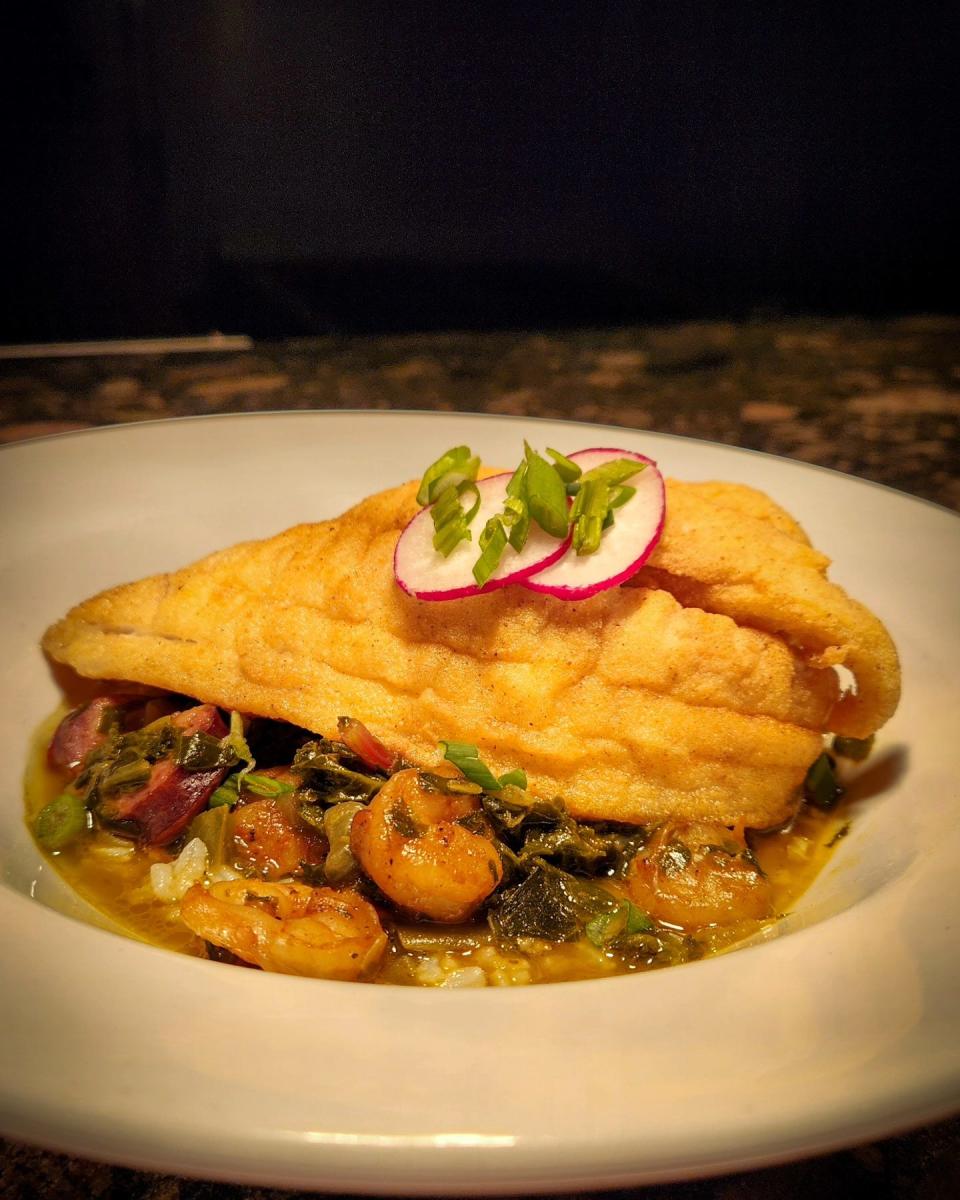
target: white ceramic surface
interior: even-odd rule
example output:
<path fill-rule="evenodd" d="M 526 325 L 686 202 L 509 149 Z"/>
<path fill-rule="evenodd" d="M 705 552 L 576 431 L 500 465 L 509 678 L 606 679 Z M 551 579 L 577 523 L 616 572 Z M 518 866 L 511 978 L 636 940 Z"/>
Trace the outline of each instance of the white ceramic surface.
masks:
<path fill-rule="evenodd" d="M 960 1108 L 960 758 L 957 716 L 960 673 L 960 519 L 944 510 L 838 474 L 728 448 L 629 431 L 474 416 L 336 413 L 201 418 L 66 435 L 0 450 L 0 662 L 5 680 L 0 720 L 3 808 L 0 823 L 0 1127 L 7 1135 L 114 1162 L 240 1181 L 344 1191 L 465 1193 L 579 1189 L 681 1178 L 776 1161 L 882 1136 Z M 737 479 L 762 488 L 800 517 L 816 543 L 835 558 L 834 577 L 870 603 L 889 625 L 902 653 L 905 675 L 903 707 L 881 736 L 850 834 L 781 936 L 717 959 L 637 977 L 513 990 L 435 991 L 328 983 L 260 974 L 175 955 L 96 929 L 39 860 L 21 820 L 21 777 L 29 734 L 58 698 L 36 642 L 44 627 L 79 599 L 105 586 L 178 565 L 227 543 L 336 513 L 366 492 L 412 477 L 451 443 L 468 443 L 490 463 L 513 463 L 523 438 L 564 450 L 616 444 L 652 455 L 671 476 Z"/>

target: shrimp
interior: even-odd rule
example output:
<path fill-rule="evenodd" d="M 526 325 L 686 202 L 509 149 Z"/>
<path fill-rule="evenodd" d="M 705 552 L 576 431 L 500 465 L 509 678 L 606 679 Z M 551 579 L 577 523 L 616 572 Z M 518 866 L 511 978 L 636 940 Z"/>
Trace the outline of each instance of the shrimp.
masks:
<path fill-rule="evenodd" d="M 443 923 L 457 923 L 469 917 L 500 883 L 504 866 L 492 840 L 457 823 L 480 809 L 477 796 L 444 792 L 441 785 L 430 786 L 419 771 L 407 768 L 391 776 L 368 806 L 354 817 L 351 832 L 351 849 L 365 872 L 391 900 L 403 908 Z"/>
<path fill-rule="evenodd" d="M 330 979 L 355 980 L 373 971 L 386 949 L 387 939 L 375 910 L 366 900 L 351 892 L 294 883 L 237 880 L 191 887 L 181 902 L 181 917 L 188 928 L 201 937 L 265 971 Z"/>
<path fill-rule="evenodd" d="M 666 824 L 657 829 L 650 841 L 631 863 L 626 882 L 630 898 L 653 917 L 685 928 L 708 925 L 720 926 L 772 916 L 772 888 L 750 852 L 742 833 L 723 826 L 697 821 L 681 821 Z"/>

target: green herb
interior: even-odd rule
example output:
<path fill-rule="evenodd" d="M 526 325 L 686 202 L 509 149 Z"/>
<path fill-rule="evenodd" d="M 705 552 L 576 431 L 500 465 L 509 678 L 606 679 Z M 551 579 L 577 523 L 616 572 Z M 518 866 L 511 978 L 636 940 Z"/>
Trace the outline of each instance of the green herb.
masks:
<path fill-rule="evenodd" d="M 479 456 L 473 456 L 468 446 L 460 446 L 447 451 L 428 467 L 423 477 L 417 495 L 417 503 L 423 506 L 433 503 L 444 489 L 454 487 L 467 480 L 475 482 L 480 464 Z"/>
<path fill-rule="evenodd" d="M 526 788 L 527 782 L 525 773 L 518 768 L 506 773 L 498 779 L 480 758 L 477 747 L 471 744 L 440 740 L 439 744 L 443 751 L 444 758 L 453 763 L 467 779 L 478 785 L 485 791 L 497 792 L 506 786 Z"/>
<path fill-rule="evenodd" d="M 809 769 L 804 781 L 804 796 L 807 802 L 817 808 L 828 811 L 834 808 L 844 793 L 844 789 L 838 781 L 835 772 L 835 762 L 825 751 L 814 762 Z"/>
<path fill-rule="evenodd" d="M 527 504 L 532 517 L 545 532 L 559 539 L 566 538 L 569 528 L 569 512 L 565 482 L 556 466 L 549 463 L 524 442 L 526 470 L 525 487 Z"/>
<path fill-rule="evenodd" d="M 530 521 L 530 512 L 526 489 L 527 465 L 524 459 L 514 472 L 506 488 L 506 498 L 503 511 L 500 515 L 500 520 L 508 534 L 508 539 L 514 550 L 518 553 L 524 548 L 529 533 Z"/>
<path fill-rule="evenodd" d="M 621 485 L 615 488 L 610 501 L 611 517 L 613 511 L 627 503 L 636 494 L 637 488 L 627 485 Z"/>
<path fill-rule="evenodd" d="M 606 482 L 602 480 L 584 478 L 570 514 L 573 525 L 572 546 L 577 555 L 593 554 L 599 547 L 605 523 L 611 510 L 610 503 L 611 498 L 610 489 Z"/>
<path fill-rule="evenodd" d="M 833 752 L 839 756 L 852 761 L 860 762 L 866 760 L 873 748 L 875 739 L 873 734 L 866 739 L 838 736 L 833 737 L 832 747 Z"/>
<path fill-rule="evenodd" d="M 547 454 L 553 459 L 555 468 L 568 489 L 570 485 L 580 479 L 582 472 L 580 466 L 559 452 L 548 447 Z"/>
<path fill-rule="evenodd" d="M 239 798 L 238 775 L 234 774 L 225 779 L 222 784 L 215 789 L 208 802 L 208 808 L 213 809 L 225 806 L 232 806 L 236 804 Z"/>
<path fill-rule="evenodd" d="M 60 851 L 72 843 L 89 828 L 89 819 L 87 809 L 81 797 L 71 792 L 63 792 L 39 811 L 34 823 L 34 832 L 36 839 L 42 847 L 50 851 Z"/>
<path fill-rule="evenodd" d="M 480 556 L 472 569 L 473 576 L 480 588 L 486 584 L 498 566 L 508 541 L 504 525 L 499 517 L 492 517 L 487 522 L 479 538 Z"/>
<path fill-rule="evenodd" d="M 645 464 L 626 458 L 605 463 L 589 470 L 581 476 L 571 515 L 573 526 L 572 544 L 576 555 L 592 554 L 599 548 L 603 532 L 614 523 L 614 511 L 628 502 L 636 493 L 636 488 L 625 485 L 625 481 L 644 469 Z"/>
<path fill-rule="evenodd" d="M 620 458 L 599 465 L 590 469 L 582 475 L 581 480 L 582 484 L 592 480 L 602 480 L 612 488 L 622 484 L 645 469 L 646 464 L 633 459 L 625 458 Z"/>
<path fill-rule="evenodd" d="M 481 501 L 479 491 L 475 483 L 467 480 L 457 485 L 446 487 L 439 495 L 431 510 L 435 531 L 433 538 L 434 548 L 446 558 L 461 541 L 471 539 L 469 525 L 479 510 Z M 465 511 L 460 500 L 466 495 L 471 495 L 473 499 L 472 506 Z"/>
<path fill-rule="evenodd" d="M 481 795 L 483 790 L 480 785 L 469 780 L 421 771 L 419 775 L 419 781 L 425 790 L 444 793 L 450 795 Z"/>
<path fill-rule="evenodd" d="M 260 797 L 275 798 L 294 791 L 294 786 L 288 782 L 272 777 L 250 772 L 242 776 L 240 787 L 243 791 L 248 791 Z"/>

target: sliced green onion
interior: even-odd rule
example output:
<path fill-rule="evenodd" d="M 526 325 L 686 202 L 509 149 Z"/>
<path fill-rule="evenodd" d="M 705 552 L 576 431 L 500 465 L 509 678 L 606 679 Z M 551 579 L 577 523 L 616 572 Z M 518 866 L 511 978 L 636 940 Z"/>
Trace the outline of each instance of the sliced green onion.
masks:
<path fill-rule="evenodd" d="M 547 447 L 547 453 L 554 461 L 554 465 L 564 484 L 568 486 L 580 479 L 583 470 L 579 465 L 557 451 Z"/>
<path fill-rule="evenodd" d="M 574 523 L 572 542 L 574 551 L 578 555 L 593 553 L 599 548 L 605 521 L 610 511 L 610 489 L 606 481 L 599 479 L 588 479 L 584 477 L 574 503 L 571 515 Z"/>
<path fill-rule="evenodd" d="M 478 585 L 482 587 L 487 583 L 499 564 L 508 540 L 503 524 L 499 517 L 492 517 L 487 522 L 479 538 L 480 556 L 471 571 Z"/>
<path fill-rule="evenodd" d="M 850 738 L 837 735 L 832 740 L 832 750 L 839 756 L 857 762 L 864 761 L 872 751 L 875 740 L 873 734 L 865 739 Z"/>
<path fill-rule="evenodd" d="M 514 472 L 506 487 L 506 497 L 502 512 L 488 522 L 480 539 L 481 556 L 474 568 L 474 575 L 481 587 L 487 581 L 499 563 L 506 546 L 500 544 L 500 531 L 517 554 L 524 548 L 529 533 L 530 513 L 526 495 L 526 484 L 527 466 L 524 460 Z M 499 532 L 495 522 L 501 527 Z"/>
<path fill-rule="evenodd" d="M 243 789 L 261 797 L 274 798 L 294 791 L 296 787 L 285 781 L 268 776 L 252 773 L 243 774 L 241 785 Z"/>
<path fill-rule="evenodd" d="M 646 464 L 633 459 L 625 458 L 620 458 L 599 465 L 585 472 L 581 478 L 581 482 L 594 479 L 602 480 L 612 487 L 622 484 L 628 479 L 645 469 Z"/>
<path fill-rule="evenodd" d="M 447 486 L 438 496 L 431 511 L 435 529 L 433 540 L 434 547 L 446 558 L 461 541 L 471 539 L 469 524 L 479 510 L 481 501 L 479 491 L 475 483 L 469 480 L 465 480 L 454 486 Z M 470 508 L 465 511 L 461 504 L 462 496 L 472 494 L 473 502 Z"/>
<path fill-rule="evenodd" d="M 505 502 L 504 510 L 501 516 L 501 521 L 508 533 L 508 539 L 514 550 L 518 553 L 524 548 L 529 533 L 530 521 L 530 511 L 525 499 L 518 496 L 508 496 Z"/>
<path fill-rule="evenodd" d="M 444 758 L 454 764 L 468 780 L 480 786 L 484 791 L 495 792 L 508 785 L 526 789 L 527 781 L 525 773 L 518 768 L 506 773 L 498 779 L 486 764 L 480 759 L 477 747 L 472 744 L 440 740 L 439 744 L 443 751 Z"/>
<path fill-rule="evenodd" d="M 549 463 L 525 443 L 526 475 L 525 485 L 527 502 L 531 516 L 544 531 L 557 538 L 566 538 L 569 527 L 569 514 L 565 482 L 556 467 Z"/>
<path fill-rule="evenodd" d="M 88 827 L 88 816 L 86 806 L 78 795 L 64 791 L 40 810 L 34 822 L 34 835 L 41 846 L 50 851 L 59 851 L 75 841 Z"/>
<path fill-rule="evenodd" d="M 219 786 L 213 792 L 208 802 L 208 808 L 215 808 L 223 806 L 234 806 L 239 800 L 238 779 L 238 774 L 230 776 Z"/>
<path fill-rule="evenodd" d="M 631 459 L 617 459 L 589 470 L 581 476 L 570 515 L 573 523 L 572 545 L 577 556 L 596 552 L 599 548 L 603 533 L 614 524 L 614 511 L 627 503 L 636 493 L 636 488 L 624 484 L 624 480 L 638 473 L 646 465 Z"/>
<path fill-rule="evenodd" d="M 814 762 L 809 769 L 804 781 L 804 795 L 807 802 L 815 807 L 828 811 L 834 808 L 844 793 L 843 787 L 839 784 L 835 772 L 835 762 L 825 751 Z"/>
<path fill-rule="evenodd" d="M 466 480 L 475 480 L 480 466 L 479 456 L 473 456 L 469 446 L 458 446 L 449 450 L 428 467 L 423 476 L 417 495 L 417 503 L 423 506 L 433 503 L 443 490 Z"/>

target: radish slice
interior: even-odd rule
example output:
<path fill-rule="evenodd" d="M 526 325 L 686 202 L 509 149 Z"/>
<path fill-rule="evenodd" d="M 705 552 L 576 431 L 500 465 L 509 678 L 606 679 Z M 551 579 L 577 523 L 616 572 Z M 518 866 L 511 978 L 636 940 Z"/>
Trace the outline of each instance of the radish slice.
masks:
<path fill-rule="evenodd" d="M 488 519 L 502 512 L 506 498 L 506 489 L 513 473 L 503 473 L 477 481 L 476 485 L 480 494 L 480 507 L 471 524 L 472 540 L 460 542 L 447 558 L 443 557 L 433 546 L 434 526 L 430 508 L 422 509 L 408 524 L 399 538 L 394 555 L 394 574 L 399 586 L 410 595 L 421 600 L 449 600 L 478 595 L 520 581 L 550 565 L 562 556 L 569 545 L 570 539 L 560 540 L 544 532 L 532 521 L 526 544 L 519 554 L 508 544 L 493 575 L 481 589 L 477 584 L 471 571 L 480 554 L 478 539 Z"/>
<path fill-rule="evenodd" d="M 617 449 L 598 448 L 579 451 L 568 456 L 585 471 L 617 459 L 630 458 L 647 467 L 625 482 L 637 489 L 635 495 L 615 513 L 615 524 L 604 533 L 598 550 L 591 554 L 579 556 L 572 552 L 523 581 L 525 587 L 566 600 L 581 600 L 620 584 L 633 575 L 649 557 L 661 537 L 665 516 L 665 490 L 662 476 L 653 460 L 641 454 Z"/>

